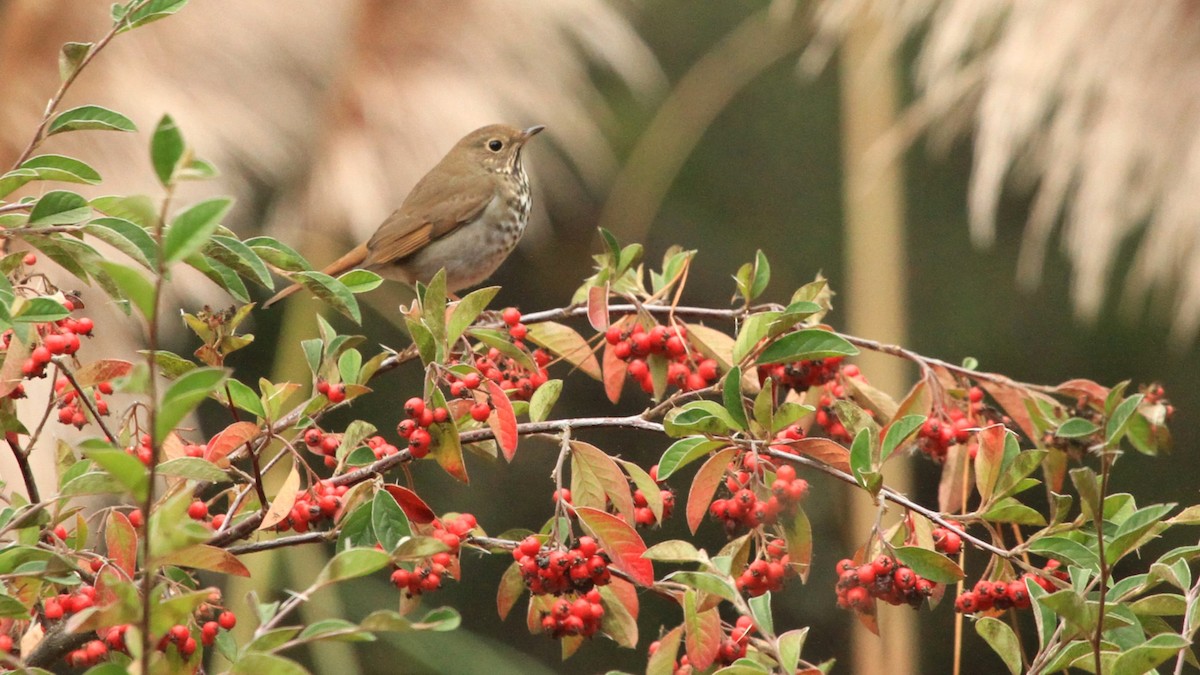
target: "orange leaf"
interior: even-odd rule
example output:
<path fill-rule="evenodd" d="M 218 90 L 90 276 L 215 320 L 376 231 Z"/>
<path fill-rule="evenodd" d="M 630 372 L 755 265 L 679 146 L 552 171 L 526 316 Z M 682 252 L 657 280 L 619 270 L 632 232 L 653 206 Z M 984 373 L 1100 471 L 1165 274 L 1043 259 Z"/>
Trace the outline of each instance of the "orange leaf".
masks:
<path fill-rule="evenodd" d="M 216 464 L 222 468 L 228 467 L 229 463 L 226 457 L 233 451 L 259 435 L 259 428 L 255 423 L 243 421 L 231 424 L 212 438 L 207 445 L 204 453 L 203 458 Z"/>
<path fill-rule="evenodd" d="M 505 571 L 500 581 L 497 593 L 497 607 L 499 616 L 502 621 L 506 618 L 517 601 L 525 591 L 525 586 L 518 563 L 514 562 Z"/>
<path fill-rule="evenodd" d="M 626 522 L 634 522 L 634 505 L 631 490 L 628 481 L 618 465 L 609 455 L 592 445 L 581 441 L 571 441 L 571 490 L 573 502 L 581 506 L 590 506 L 601 509 L 605 506 L 606 498 L 611 500 L 618 513 L 625 517 Z"/>
<path fill-rule="evenodd" d="M 596 330 L 602 332 L 606 330 L 609 324 L 608 301 L 608 286 L 594 286 L 588 289 L 587 306 L 587 312 L 590 325 Z"/>
<path fill-rule="evenodd" d="M 127 375 L 131 371 L 133 366 L 132 362 L 116 359 L 103 359 L 88 364 L 82 367 L 75 372 L 76 379 L 82 388 Z"/>
<path fill-rule="evenodd" d="M 437 518 L 435 512 L 412 490 L 396 484 L 384 484 L 384 488 L 397 502 L 411 522 L 419 524 L 430 524 Z"/>
<path fill-rule="evenodd" d="M 713 663 L 717 655 L 723 635 L 719 614 L 716 607 L 702 611 L 696 611 L 695 592 L 689 589 L 685 597 L 684 621 L 686 650 L 689 662 L 696 669 L 703 670 Z"/>
<path fill-rule="evenodd" d="M 108 556 L 112 559 L 113 563 L 131 579 L 136 569 L 138 537 L 134 528 L 125 514 L 117 511 L 111 511 L 107 519 L 105 530 L 105 538 Z"/>
<path fill-rule="evenodd" d="M 224 549 L 204 544 L 197 544 L 174 552 L 158 559 L 157 564 L 162 565 L 171 565 L 211 571 L 245 577 L 251 577 L 250 572 L 238 558 Z"/>
<path fill-rule="evenodd" d="M 294 504 L 299 491 L 300 481 L 300 476 L 294 464 L 282 486 L 272 501 L 270 507 L 257 528 L 260 531 L 272 528 L 288 516 Z"/>
<path fill-rule="evenodd" d="M 601 630 L 619 645 L 628 648 L 636 648 L 639 634 L 635 613 L 631 614 L 624 598 L 619 597 L 615 587 L 621 584 L 628 589 L 634 600 L 634 609 L 636 613 L 636 590 L 632 585 L 619 579 L 614 578 L 611 584 L 598 587 L 605 611 L 601 624 Z"/>
<path fill-rule="evenodd" d="M 1005 443 L 1007 431 L 1003 425 L 995 424 L 984 428 L 977 433 L 978 445 L 978 450 L 975 457 L 974 464 L 976 485 L 982 501 L 986 503 L 990 499 L 994 487 L 1000 476 L 1000 469 L 1004 456 Z"/>
<path fill-rule="evenodd" d="M 529 325 L 527 336 L 529 340 L 558 355 L 594 379 L 601 380 L 601 369 L 591 347 L 583 337 L 571 327 L 556 322 L 548 321 Z"/>
<path fill-rule="evenodd" d="M 580 507 L 573 510 L 587 531 L 599 541 L 612 560 L 613 566 L 626 574 L 635 582 L 643 586 L 651 586 L 655 580 L 651 561 L 641 557 L 646 550 L 644 542 L 631 525 L 615 516 L 594 508 Z"/>
<path fill-rule="evenodd" d="M 938 492 L 938 509 L 944 513 L 959 513 L 964 505 L 964 496 L 969 493 L 972 475 L 967 466 L 969 451 L 966 445 L 956 444 L 949 447 L 942 469 Z M 967 484 L 964 488 L 964 480 Z"/>
<path fill-rule="evenodd" d="M 982 381 L 977 383 L 986 390 L 1001 406 L 1004 410 L 1029 438 L 1038 438 L 1037 434 L 1028 410 L 1025 405 L 1025 400 L 1032 397 L 1031 392 L 1006 385 Z"/>
<path fill-rule="evenodd" d="M 454 424 L 436 424 L 430 426 L 432 442 L 429 456 L 434 458 L 444 471 L 456 479 L 464 483 L 469 483 L 469 477 L 466 469 L 459 434 Z"/>
<path fill-rule="evenodd" d="M 849 461 L 849 452 L 846 448 L 831 440 L 823 438 L 804 438 L 788 444 L 794 450 L 818 460 L 832 467 L 847 473 L 851 473 Z"/>
<path fill-rule="evenodd" d="M 507 461 L 512 462 L 518 444 L 517 423 L 514 411 L 510 401 L 502 389 L 493 380 L 488 380 L 489 389 L 493 410 L 487 421 Z"/>
<path fill-rule="evenodd" d="M 1111 390 L 1091 380 L 1079 378 L 1081 379 L 1073 379 L 1062 383 L 1055 388 L 1057 392 L 1077 397 L 1086 396 L 1097 402 L 1103 403 Z"/>
<path fill-rule="evenodd" d="M 619 401 L 626 379 L 627 363 L 615 356 L 612 345 L 606 342 L 603 354 L 603 381 L 606 394 L 611 402 L 615 404 Z"/>
<path fill-rule="evenodd" d="M 723 479 L 727 465 L 738 453 L 737 448 L 730 447 L 719 452 L 708 459 L 696 473 L 689 492 L 686 510 L 687 521 L 690 531 L 694 534 L 707 513 L 714 494 Z"/>

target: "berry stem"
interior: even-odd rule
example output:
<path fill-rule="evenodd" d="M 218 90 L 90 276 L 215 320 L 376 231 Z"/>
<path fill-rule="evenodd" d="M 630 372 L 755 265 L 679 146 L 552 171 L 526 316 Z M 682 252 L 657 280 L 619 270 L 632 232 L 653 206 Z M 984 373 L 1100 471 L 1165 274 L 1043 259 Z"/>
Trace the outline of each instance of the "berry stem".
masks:
<path fill-rule="evenodd" d="M 69 367 L 63 362 L 62 357 L 55 357 L 51 361 L 69 382 L 76 392 L 78 398 L 88 410 L 94 420 L 109 442 L 115 445 L 119 442 L 117 438 L 102 419 L 89 396 L 88 397 Z"/>

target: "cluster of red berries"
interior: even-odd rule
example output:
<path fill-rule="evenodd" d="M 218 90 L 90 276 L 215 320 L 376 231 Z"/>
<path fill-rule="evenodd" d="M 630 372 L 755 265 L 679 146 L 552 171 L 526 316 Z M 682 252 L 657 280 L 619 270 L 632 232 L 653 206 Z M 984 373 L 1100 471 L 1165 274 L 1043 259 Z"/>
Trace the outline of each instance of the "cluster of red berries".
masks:
<path fill-rule="evenodd" d="M 780 591 L 783 586 L 784 579 L 789 569 L 789 559 L 786 542 L 782 539 L 776 538 L 768 543 L 763 550 L 764 556 L 750 563 L 734 582 L 738 590 L 751 597 L 757 597 L 769 592 Z"/>
<path fill-rule="evenodd" d="M 450 414 L 447 408 L 428 406 L 421 397 L 411 397 L 404 405 L 404 410 L 408 418 L 400 421 L 397 426 L 397 432 L 400 436 L 408 441 L 408 450 L 414 459 L 420 459 L 428 455 L 432 441 L 432 436 L 428 429 L 431 425 L 446 423 L 450 418 Z"/>
<path fill-rule="evenodd" d="M 799 392 L 806 392 L 810 387 L 818 386 L 837 379 L 840 374 L 844 357 L 836 356 L 823 359 L 814 359 L 778 364 L 760 365 L 756 371 L 761 385 L 768 378 L 782 386 L 791 388 Z"/>
<path fill-rule="evenodd" d="M 58 421 L 62 424 L 69 424 L 81 429 L 88 421 L 78 399 L 78 393 L 67 377 L 59 377 L 55 383 L 54 388 L 57 395 Z M 99 382 L 93 390 L 94 408 L 99 415 L 105 416 L 109 415 L 109 406 L 103 396 L 112 394 L 114 390 L 110 382 Z"/>
<path fill-rule="evenodd" d="M 144 465 L 149 466 L 153 460 L 153 449 L 151 443 L 151 438 L 149 434 L 144 434 L 139 437 L 137 444 L 124 449 L 126 453 L 137 457 Z"/>
<path fill-rule="evenodd" d="M 453 518 L 435 521 L 432 525 L 431 536 L 441 541 L 449 550 L 436 553 L 410 569 L 399 567 L 392 572 L 391 581 L 397 588 L 412 597 L 440 589 L 446 576 L 455 576 L 461 544 L 478 524 L 475 516 L 469 513 L 462 513 Z"/>
<path fill-rule="evenodd" d="M 76 354 L 81 345 L 80 336 L 91 336 L 95 324 L 92 319 L 85 317 L 77 318 L 67 317 L 56 321 L 39 324 L 38 331 L 42 343 L 32 349 L 29 356 L 22 364 L 22 374 L 26 380 L 44 376 L 46 366 L 55 356 Z M 11 329 L 0 334 L 0 348 L 7 350 L 10 346 L 13 334 Z M 74 311 L 74 303 L 68 299 L 62 303 L 68 311 Z"/>
<path fill-rule="evenodd" d="M 769 494 L 761 496 L 754 488 L 754 482 L 764 479 L 766 464 L 750 453 L 744 453 L 740 461 L 740 468 L 736 462 L 731 462 L 728 468 L 725 485 L 731 497 L 714 499 L 709 509 L 710 515 L 723 522 L 727 532 L 731 534 L 741 526 L 752 528 L 776 523 L 780 515 L 794 513 L 798 504 L 806 498 L 809 488 L 807 481 L 797 477 L 794 466 L 784 464 L 776 470 Z"/>
<path fill-rule="evenodd" d="M 649 527 L 658 523 L 654 516 L 653 510 L 649 508 L 648 502 L 645 495 L 641 489 L 634 489 L 633 494 L 635 527 Z M 671 516 L 675 503 L 674 491 L 659 482 L 660 497 L 662 504 L 662 517 L 664 521 Z M 658 465 L 656 464 L 649 469 L 648 473 L 651 478 L 657 482 Z"/>
<path fill-rule="evenodd" d="M 823 391 L 818 400 L 818 404 L 814 419 L 816 424 L 822 428 L 830 439 L 842 443 L 849 443 L 852 439 L 844 424 L 838 417 L 834 407 L 835 402 L 846 398 L 845 388 L 840 380 L 831 380 L 823 384 Z M 857 365 L 848 365 L 841 368 L 841 374 L 845 377 L 862 377 Z M 868 409 L 864 409 L 864 413 L 873 417 L 875 413 Z"/>
<path fill-rule="evenodd" d="M 332 384 L 323 379 L 319 379 L 315 388 L 319 394 L 323 395 L 333 404 L 337 404 L 346 400 L 346 387 L 344 383 Z"/>
<path fill-rule="evenodd" d="M 961 552 L 963 540 L 959 532 L 949 528 L 943 527 L 937 527 L 932 530 L 931 534 L 934 542 L 935 549 L 944 554 L 952 556 L 957 555 Z"/>
<path fill-rule="evenodd" d="M 739 616 L 729 633 L 723 636 L 714 661 L 717 666 L 728 666 L 747 655 L 750 635 L 756 628 L 751 618 L 747 616 Z M 695 671 L 689 662 L 689 657 L 685 654 L 678 659 L 674 665 L 673 675 L 694 675 Z M 650 643 L 648 650 L 648 655 L 654 655 L 660 647 L 661 642 L 656 640 Z"/>
<path fill-rule="evenodd" d="M 74 614 L 94 605 L 96 594 L 96 588 L 89 584 L 82 584 L 72 593 L 63 593 L 44 599 L 42 613 L 46 620 L 53 621 Z M 56 537 L 60 534 L 56 531 Z"/>
<path fill-rule="evenodd" d="M 343 498 L 349 488 L 345 485 L 336 485 L 322 479 L 311 489 L 298 495 L 288 515 L 276 525 L 277 529 L 283 531 L 291 529 L 298 533 L 307 532 L 310 528 L 324 520 L 333 518 L 341 507 Z"/>
<path fill-rule="evenodd" d="M 108 657 L 109 649 L 105 642 L 97 639 L 89 641 L 82 647 L 71 651 L 64 657 L 67 665 L 76 668 L 88 667 L 96 665 L 103 661 Z"/>
<path fill-rule="evenodd" d="M 556 599 L 550 611 L 542 613 L 541 625 L 544 632 L 548 633 L 556 639 L 566 636 L 575 636 L 590 637 L 598 631 L 605 611 L 601 603 L 601 594 L 596 588 L 580 595 L 573 600 L 566 597 Z"/>
<path fill-rule="evenodd" d="M 693 391 L 707 387 L 716 381 L 719 374 L 717 362 L 713 359 L 705 358 L 688 341 L 686 328 L 682 323 L 669 326 L 655 325 L 648 330 L 641 323 L 636 323 L 629 329 L 623 329 L 621 323 L 610 325 L 604 336 L 616 358 L 627 362 L 627 372 L 648 394 L 654 390 L 653 381 L 647 357 L 658 354 L 668 359 L 667 382 L 683 391 Z"/>
<path fill-rule="evenodd" d="M 226 516 L 224 513 L 217 513 L 212 515 L 211 520 L 209 517 L 209 508 L 207 503 L 199 499 L 195 499 L 189 506 L 187 512 L 188 516 L 192 519 L 207 525 L 215 531 L 219 530 L 225 522 Z"/>
<path fill-rule="evenodd" d="M 549 380 L 547 367 L 553 359 L 544 349 L 534 349 L 531 354 L 537 369 L 531 370 L 514 359 L 505 355 L 498 348 L 492 347 L 485 353 L 474 354 L 473 365 L 479 373 L 469 373 L 460 377 L 448 376 L 451 396 L 462 397 L 469 395 L 469 390 L 478 389 L 484 377 L 494 382 L 505 392 L 511 392 L 512 399 L 528 401 L 538 389 Z M 527 349 L 523 340 L 514 340 L 514 345 L 521 349 Z M 511 332 L 517 326 L 524 328 L 523 323 L 509 328 Z"/>
<path fill-rule="evenodd" d="M 612 577 L 609 568 L 610 558 L 592 537 L 584 536 L 579 538 L 575 546 L 569 549 L 553 547 L 544 547 L 537 537 L 531 535 L 520 542 L 513 552 L 513 557 L 517 562 L 527 588 L 535 595 L 549 594 L 558 595 L 570 592 L 586 593 L 596 586 L 608 585 Z"/>
<path fill-rule="evenodd" d="M 304 441 L 309 450 L 324 457 L 325 467 L 332 468 L 337 466 L 337 452 L 341 444 L 341 438 L 338 434 L 325 433 L 313 426 L 304 432 Z M 400 451 L 394 445 L 390 444 L 381 436 L 376 435 L 365 440 L 366 445 L 372 452 L 376 460 L 387 456 L 396 454 Z"/>
<path fill-rule="evenodd" d="M 1026 583 L 1028 578 L 1048 592 L 1058 590 L 1051 577 L 1064 581 L 1070 580 L 1066 570 L 1061 569 L 1061 562 L 1051 559 L 1043 568 L 1047 575 L 1039 575 L 1028 572 L 1011 581 L 990 581 L 981 580 L 976 583 L 971 591 L 965 591 L 956 599 L 955 610 L 962 613 L 972 613 L 994 609 L 1005 610 L 1010 608 L 1027 609 L 1032 606 Z"/>
<path fill-rule="evenodd" d="M 852 609 L 865 613 L 872 613 L 874 608 L 873 599 L 880 599 L 892 605 L 907 604 L 917 609 L 936 590 L 936 583 L 919 576 L 910 568 L 901 564 L 893 558 L 881 554 L 875 561 L 858 565 L 846 558 L 838 562 L 836 568 L 840 575 L 836 588 L 838 606 L 844 609 Z"/>
<path fill-rule="evenodd" d="M 944 462 L 951 445 L 964 443 L 969 440 L 973 424 L 964 412 L 957 408 L 948 408 L 944 418 L 930 417 L 922 425 L 918 432 L 918 448 L 937 462 Z"/>

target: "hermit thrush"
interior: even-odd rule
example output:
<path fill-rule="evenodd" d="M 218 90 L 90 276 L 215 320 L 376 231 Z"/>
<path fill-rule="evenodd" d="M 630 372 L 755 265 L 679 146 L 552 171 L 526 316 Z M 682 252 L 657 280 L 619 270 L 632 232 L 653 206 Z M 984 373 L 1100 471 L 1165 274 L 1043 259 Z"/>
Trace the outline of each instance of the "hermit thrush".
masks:
<path fill-rule="evenodd" d="M 399 208 L 386 219 L 371 238 L 321 270 L 333 276 L 354 268 L 369 269 L 387 278 L 411 284 L 429 281 L 441 268 L 446 270 L 447 291 L 452 292 L 481 283 L 495 271 L 516 246 L 526 226 L 531 203 L 529 182 L 520 157 L 524 144 L 545 127 L 535 126 L 522 130 L 505 125 L 491 125 L 475 130 L 459 141 L 415 186 Z M 293 284 L 265 302 L 265 308 L 302 288 Z"/>

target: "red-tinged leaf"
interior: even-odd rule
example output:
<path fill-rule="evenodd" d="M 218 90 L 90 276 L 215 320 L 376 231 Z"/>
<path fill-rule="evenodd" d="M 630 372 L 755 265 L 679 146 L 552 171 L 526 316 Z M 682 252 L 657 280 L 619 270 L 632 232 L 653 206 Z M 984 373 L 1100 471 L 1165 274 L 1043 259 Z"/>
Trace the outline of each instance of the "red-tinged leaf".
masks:
<path fill-rule="evenodd" d="M 384 484 L 384 489 L 394 498 L 411 522 L 419 524 L 430 524 L 437 518 L 435 512 L 412 490 L 396 484 Z"/>
<path fill-rule="evenodd" d="M 875 598 L 870 598 L 870 608 L 866 611 L 855 611 L 855 616 L 864 627 L 876 636 L 880 636 L 876 614 Z"/>
<path fill-rule="evenodd" d="M 806 582 L 810 571 L 813 548 L 812 543 L 812 530 L 810 522 L 806 514 L 802 508 L 798 508 L 795 517 L 789 522 L 784 524 L 784 530 L 790 565 L 796 570 L 802 581 Z"/>
<path fill-rule="evenodd" d="M 689 663 L 696 669 L 702 671 L 712 664 L 717 655 L 723 635 L 718 610 L 714 608 L 702 611 L 697 611 L 695 591 L 690 589 L 685 593 L 684 610 L 685 644 Z"/>
<path fill-rule="evenodd" d="M 666 633 L 659 640 L 659 648 L 649 658 L 647 664 L 646 675 L 671 675 L 675 674 L 677 657 L 682 635 L 682 626 L 677 626 Z"/>
<path fill-rule="evenodd" d="M 931 403 L 928 394 L 928 386 L 926 380 L 923 378 L 918 380 L 900 402 L 895 413 L 894 419 L 899 419 L 908 415 L 925 415 L 929 412 Z"/>
<path fill-rule="evenodd" d="M 541 620 L 544 614 L 550 613 L 557 598 L 550 595 L 531 595 L 528 607 L 526 619 L 528 631 L 532 634 L 537 634 L 543 632 Z"/>
<path fill-rule="evenodd" d="M 995 424 L 984 428 L 977 434 L 978 448 L 974 463 L 976 485 L 983 503 L 987 502 L 991 496 L 995 485 L 1000 476 L 1000 470 L 1003 459 L 1006 435 L 1006 428 L 1000 424 Z"/>
<path fill-rule="evenodd" d="M 1006 385 L 983 381 L 977 383 L 993 397 L 1011 418 L 1029 438 L 1038 438 L 1037 432 L 1028 410 L 1025 405 L 1025 400 L 1033 395 L 1030 392 Z"/>
<path fill-rule="evenodd" d="M 723 480 L 726 468 L 738 452 L 738 448 L 730 447 L 717 453 L 708 459 L 696 473 L 689 492 L 686 510 L 687 523 L 692 533 L 694 534 L 707 513 L 714 494 Z"/>
<path fill-rule="evenodd" d="M 938 510 L 943 513 L 960 513 L 965 503 L 965 498 L 970 492 L 972 480 L 969 464 L 969 451 L 966 445 L 956 444 L 949 447 L 942 469 L 938 492 Z"/>
<path fill-rule="evenodd" d="M 602 332 L 607 330 L 609 324 L 608 301 L 608 287 L 594 286 L 589 288 L 587 300 L 587 313 L 590 325 L 596 330 Z"/>
<path fill-rule="evenodd" d="M 507 461 L 512 462 L 518 444 L 517 421 L 511 402 L 497 383 L 487 379 L 493 409 L 487 421 Z"/>
<path fill-rule="evenodd" d="M 718 330 L 699 324 L 692 324 L 687 325 L 689 340 L 702 354 L 717 361 L 721 368 L 722 372 L 727 371 L 733 366 L 733 354 L 735 339 Z"/>
<path fill-rule="evenodd" d="M 581 636 L 568 636 L 560 638 L 561 657 L 564 661 L 574 655 L 582 645 L 584 638 Z"/>
<path fill-rule="evenodd" d="M 96 590 L 95 605 L 102 607 L 110 605 L 118 601 L 120 597 L 114 589 L 116 586 L 128 584 L 133 577 L 123 576 L 116 566 L 109 564 L 105 564 L 96 575 L 94 586 Z"/>
<path fill-rule="evenodd" d="M 583 337 L 571 327 L 555 322 L 550 321 L 535 323 L 528 326 L 527 338 L 534 343 L 559 356 L 596 380 L 602 380 L 600 366 L 591 347 Z"/>
<path fill-rule="evenodd" d="M 617 594 L 613 584 L 599 587 L 603 606 L 606 610 L 601 622 L 601 630 L 619 645 L 631 649 L 637 646 L 639 635 L 636 614 L 631 614 L 626 604 Z M 633 589 L 631 585 L 624 583 L 627 588 Z M 636 611 L 636 591 L 634 590 L 635 606 Z M 620 581 L 614 578 L 614 582 Z"/>
<path fill-rule="evenodd" d="M 258 426 L 251 422 L 234 422 L 212 438 L 207 445 L 204 453 L 203 458 L 218 465 L 222 468 L 226 468 L 230 465 L 226 458 L 231 452 L 258 436 L 259 430 Z"/>
<path fill-rule="evenodd" d="M 197 544 L 174 552 L 157 560 L 157 565 L 171 565 L 204 570 L 245 577 L 251 577 L 250 572 L 238 558 L 224 549 L 204 544 Z"/>
<path fill-rule="evenodd" d="M 134 528 L 125 514 L 117 511 L 111 511 L 107 519 L 105 530 L 105 538 L 108 556 L 113 562 L 127 577 L 132 578 L 136 569 L 138 537 Z"/>
<path fill-rule="evenodd" d="M 637 489 L 641 490 L 647 504 L 654 516 L 655 522 L 661 523 L 663 507 L 662 494 L 662 487 L 643 469 L 635 463 L 623 460 L 617 460 L 623 467 Z"/>
<path fill-rule="evenodd" d="M 638 592 L 636 586 L 623 579 L 613 577 L 606 588 L 611 591 L 614 599 L 622 604 L 626 611 L 635 619 L 639 616 L 640 609 Z"/>
<path fill-rule="evenodd" d="M 805 455 L 818 460 L 832 467 L 847 473 L 851 473 L 849 458 L 849 452 L 846 448 L 831 440 L 823 438 L 804 438 L 789 444 L 791 448 Z"/>
<path fill-rule="evenodd" d="M 31 349 L 20 340 L 13 337 L 8 345 L 3 362 L 0 366 L 0 398 L 7 397 L 24 378 L 22 371 L 24 362 L 28 359 Z"/>
<path fill-rule="evenodd" d="M 1086 396 L 1094 401 L 1102 404 L 1107 398 L 1111 390 L 1091 380 L 1079 378 L 1066 381 L 1056 387 L 1056 391 L 1065 395 L 1071 396 L 1076 398 Z"/>
<path fill-rule="evenodd" d="M 644 542 L 631 525 L 615 516 L 594 508 L 580 507 L 573 510 L 584 528 L 595 537 L 611 558 L 613 566 L 625 573 L 636 583 L 643 586 L 651 586 L 654 581 L 653 563 L 641 556 L 647 550 Z"/>
<path fill-rule="evenodd" d="M 525 592 L 525 586 L 518 563 L 513 562 L 505 571 L 499 583 L 497 594 L 497 608 L 500 619 L 504 621 L 518 600 Z"/>
<path fill-rule="evenodd" d="M 431 449 L 429 455 L 451 476 L 464 483 L 469 483 L 469 477 L 466 469 L 459 435 L 456 428 L 449 424 L 435 424 L 430 427 L 432 439 Z M 492 417 L 496 416 L 494 411 Z"/>
<path fill-rule="evenodd" d="M 607 498 L 628 523 L 634 523 L 634 505 L 629 483 L 621 469 L 611 457 L 595 446 L 581 441 L 571 441 L 571 491 L 573 503 L 603 510 Z"/>
<path fill-rule="evenodd" d="M 261 531 L 272 528 L 288 516 L 298 495 L 300 486 L 300 476 L 295 465 L 293 465 L 282 486 L 273 498 L 269 508 L 263 518 L 257 529 Z"/>
<path fill-rule="evenodd" d="M 132 362 L 116 359 L 103 359 L 88 364 L 75 371 L 75 378 L 81 387 L 86 387 L 127 375 L 131 371 L 133 366 Z"/>
<path fill-rule="evenodd" d="M 627 363 L 616 357 L 612 346 L 606 342 L 603 354 L 603 382 L 606 394 L 612 403 L 618 403 L 626 380 Z M 20 372 L 18 366 L 17 375 Z"/>
<path fill-rule="evenodd" d="M 1068 467 L 1068 456 L 1065 451 L 1057 448 L 1051 448 L 1043 461 L 1043 472 L 1047 487 L 1054 492 L 1062 494 Z"/>

